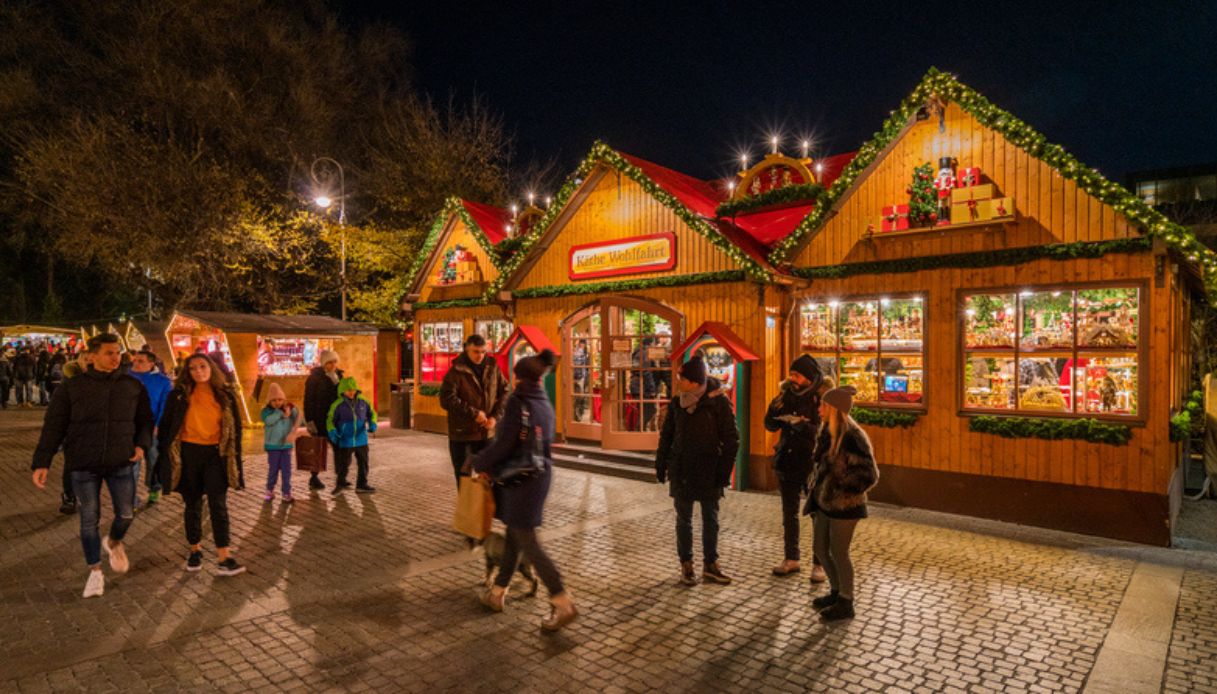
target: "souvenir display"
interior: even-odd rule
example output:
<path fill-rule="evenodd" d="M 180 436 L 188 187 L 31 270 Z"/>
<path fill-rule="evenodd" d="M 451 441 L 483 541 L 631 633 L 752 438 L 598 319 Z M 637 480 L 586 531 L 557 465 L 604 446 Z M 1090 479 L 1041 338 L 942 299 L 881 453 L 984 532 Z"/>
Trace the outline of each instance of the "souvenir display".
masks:
<path fill-rule="evenodd" d="M 1079 411 L 1096 414 L 1120 414 L 1133 415 L 1137 414 L 1137 367 L 1135 356 L 1127 357 L 1101 357 L 1091 358 L 1079 369 L 1082 373 L 1077 380 L 1080 386 L 1078 397 L 1082 406 Z"/>
<path fill-rule="evenodd" d="M 1116 349 L 1131 349 L 1137 346 L 1139 290 L 1131 288 L 1115 288 L 1111 289 L 1079 290 L 1077 294 L 1078 330 L 1079 348 Z"/>
<path fill-rule="evenodd" d="M 852 385 L 857 391 L 854 398 L 856 402 L 876 402 L 879 398 L 879 374 L 877 370 L 877 363 L 874 358 L 866 356 L 840 357 L 840 381 L 839 386 Z"/>
<path fill-rule="evenodd" d="M 1020 342 L 1021 350 L 1068 350 L 1073 348 L 1073 291 L 1051 291 L 1049 292 L 1025 292 L 1019 296 L 1022 319 L 1022 332 Z"/>
<path fill-rule="evenodd" d="M 319 366 L 318 359 L 321 351 L 333 349 L 334 340 L 330 339 L 271 337 L 257 336 L 258 374 L 262 376 L 307 376 L 313 367 Z"/>
<path fill-rule="evenodd" d="M 802 306 L 800 310 L 801 319 L 800 324 L 800 346 L 803 351 L 835 350 L 837 346 L 836 322 L 836 311 L 828 304 L 809 303 Z"/>
<path fill-rule="evenodd" d="M 847 302 L 841 304 L 840 313 L 840 323 L 841 347 L 842 351 L 875 351 L 878 347 L 878 337 L 877 302 L 873 301 L 865 302 Z"/>
<path fill-rule="evenodd" d="M 880 329 L 880 340 L 884 352 L 912 351 L 917 352 L 921 351 L 923 342 L 923 310 L 921 298 L 881 300 L 882 318 Z"/>
<path fill-rule="evenodd" d="M 1011 409 L 1015 406 L 1013 386 L 1014 359 L 1007 357 L 980 357 L 973 355 L 965 362 L 965 407 L 985 409 Z"/>
<path fill-rule="evenodd" d="M 1014 348 L 1015 316 L 1016 307 L 1014 295 L 981 295 L 967 296 L 965 303 L 965 344 L 967 349 L 1010 349 Z"/>

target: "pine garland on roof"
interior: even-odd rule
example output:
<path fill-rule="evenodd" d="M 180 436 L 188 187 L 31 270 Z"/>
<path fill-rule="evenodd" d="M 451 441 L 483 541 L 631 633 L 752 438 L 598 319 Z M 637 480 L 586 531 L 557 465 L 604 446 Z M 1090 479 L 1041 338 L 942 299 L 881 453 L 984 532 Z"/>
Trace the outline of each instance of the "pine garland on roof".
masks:
<path fill-rule="evenodd" d="M 775 246 L 769 257 L 771 264 L 784 263 L 803 240 L 827 221 L 836 202 L 852 187 L 859 177 L 900 134 L 932 97 L 955 103 L 982 125 L 998 132 L 1012 144 L 1052 167 L 1064 177 L 1075 181 L 1079 188 L 1123 215 L 1132 223 L 1145 229 L 1150 236 L 1162 239 L 1189 260 L 1199 265 L 1205 286 L 1211 298 L 1217 298 L 1217 254 L 1203 245 L 1188 229 L 1171 221 L 1121 186 L 1108 180 L 1096 170 L 1081 163 L 1061 146 L 1047 142 L 1044 136 L 1013 115 L 997 107 L 977 92 L 959 82 L 953 75 L 931 68 L 921 82 L 890 116 L 870 141 L 864 144 L 828 190 L 824 201 L 787 236 Z"/>

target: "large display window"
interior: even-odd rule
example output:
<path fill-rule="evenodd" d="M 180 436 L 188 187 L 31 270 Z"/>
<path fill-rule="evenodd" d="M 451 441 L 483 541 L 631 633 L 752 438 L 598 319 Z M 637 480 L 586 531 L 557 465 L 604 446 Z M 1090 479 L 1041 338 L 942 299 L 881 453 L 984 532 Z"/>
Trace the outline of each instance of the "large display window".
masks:
<path fill-rule="evenodd" d="M 923 407 L 925 402 L 924 355 L 925 306 L 923 296 L 851 298 L 843 301 L 806 301 L 799 306 L 799 350 L 816 358 L 824 371 L 840 385 L 852 385 L 857 391 L 854 401 L 871 405 Z"/>
<path fill-rule="evenodd" d="M 1127 286 L 1094 288 L 1060 287 L 1002 292 L 971 293 L 962 295 L 963 407 L 968 410 L 1020 411 L 1072 415 L 1137 416 L 1140 385 L 1138 372 L 1140 288 Z"/>
<path fill-rule="evenodd" d="M 464 327 L 461 321 L 443 322 L 423 323 L 418 326 L 420 363 L 419 376 L 421 382 L 430 383 L 439 383 L 451 367 L 452 363 L 461 352 L 464 339 Z"/>
<path fill-rule="evenodd" d="M 326 350 L 332 350 L 334 346 L 334 339 L 325 338 L 256 336 L 258 355 L 257 360 L 259 376 L 307 376 L 313 368 L 320 365 L 320 353 Z"/>
<path fill-rule="evenodd" d="M 475 322 L 475 333 L 483 336 L 487 341 L 488 352 L 495 353 L 501 349 L 512 332 L 513 326 L 511 321 L 499 319 L 479 320 Z"/>

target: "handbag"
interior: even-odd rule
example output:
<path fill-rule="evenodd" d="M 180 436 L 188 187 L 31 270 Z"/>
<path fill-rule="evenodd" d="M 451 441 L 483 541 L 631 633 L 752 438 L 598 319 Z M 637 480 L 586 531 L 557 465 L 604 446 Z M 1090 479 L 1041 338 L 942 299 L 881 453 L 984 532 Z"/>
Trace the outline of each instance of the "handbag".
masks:
<path fill-rule="evenodd" d="M 475 477 L 461 476 L 457 502 L 453 523 L 453 528 L 458 532 L 475 540 L 482 540 L 489 534 L 495 511 L 495 505 L 493 495 L 488 483 L 483 477 Z"/>
<path fill-rule="evenodd" d="M 296 469 L 313 473 L 325 472 L 327 465 L 327 454 L 330 444 L 328 438 L 316 436 L 304 435 L 298 437 L 295 442 L 296 458 Z"/>
<path fill-rule="evenodd" d="M 527 404 L 521 399 L 521 415 L 522 421 L 521 438 L 514 454 L 507 462 L 495 471 L 494 481 L 501 486 L 512 486 L 520 484 L 544 472 L 546 465 L 542 443 L 531 423 L 531 414 Z"/>

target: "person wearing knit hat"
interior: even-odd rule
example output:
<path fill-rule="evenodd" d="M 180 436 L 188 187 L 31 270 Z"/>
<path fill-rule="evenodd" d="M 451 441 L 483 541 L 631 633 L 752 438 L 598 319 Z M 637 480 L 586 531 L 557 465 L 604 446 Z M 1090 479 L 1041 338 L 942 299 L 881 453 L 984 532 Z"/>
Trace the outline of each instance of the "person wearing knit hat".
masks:
<path fill-rule="evenodd" d="M 338 384 L 344 376 L 343 371 L 338 368 L 339 356 L 334 350 L 323 350 L 318 357 L 320 365 L 311 370 L 305 384 L 305 393 L 302 407 L 304 420 L 310 435 L 314 437 L 322 437 L 328 442 L 326 430 L 326 420 L 330 406 L 339 398 Z M 310 470 L 309 489 L 319 490 L 325 487 L 319 476 L 319 470 Z M 336 460 L 338 452 L 337 448 L 330 444 Z M 322 469 L 324 466 L 324 455 L 318 456 Z M 319 451 L 324 454 L 324 446 Z"/>
<path fill-rule="evenodd" d="M 504 411 L 489 445 L 481 449 L 472 460 L 473 472 L 494 479 L 495 516 L 506 525 L 506 544 L 493 585 L 479 595 L 480 603 L 494 612 L 503 612 L 507 591 L 521 555 L 530 561 L 537 577 L 545 584 L 551 603 L 551 615 L 540 624 L 542 629 L 549 632 L 558 631 L 575 619 L 578 611 L 558 569 L 538 541 L 536 530 L 542 523 L 544 507 L 552 481 L 552 464 L 551 449 L 556 421 L 554 410 L 540 382 L 555 363 L 555 354 L 546 348 L 537 355 L 519 359 L 512 368 L 517 380 L 515 388 L 506 399 Z M 504 469 L 520 459 L 521 445 L 531 445 L 530 470 L 505 480 Z"/>
<path fill-rule="evenodd" d="M 821 398 L 820 416 L 823 421 L 812 457 L 814 467 L 811 490 L 804 513 L 814 514 L 814 551 L 824 567 L 830 583 L 831 592 L 812 601 L 824 621 L 847 619 L 854 617 L 854 569 L 850 553 L 850 546 L 858 521 L 867 517 L 867 492 L 878 482 L 879 474 L 870 439 L 850 414 L 856 393 L 854 387 L 846 385 L 828 390 Z"/>
<path fill-rule="evenodd" d="M 668 404 L 656 453 L 656 478 L 661 483 L 668 482 L 676 513 L 676 548 L 681 567 L 681 584 L 691 586 L 698 583 L 693 568 L 692 518 L 694 502 L 701 506 L 703 562 L 702 582 L 727 585 L 732 581 L 720 568 L 717 544 L 719 502 L 730 483 L 739 447 L 739 434 L 731 404 L 722 385 L 715 378 L 707 376 L 707 368 L 701 356 L 695 356 L 680 366 L 675 395 Z"/>
<path fill-rule="evenodd" d="M 811 458 L 820 424 L 819 407 L 825 381 L 817 361 L 809 355 L 803 354 L 791 364 L 787 379 L 782 383 L 778 395 L 770 402 L 762 422 L 768 431 L 780 433 L 773 460 L 773 468 L 779 483 L 784 541 L 784 560 L 771 570 L 774 576 L 788 576 L 800 571 L 800 504 L 811 470 Z M 813 553 L 813 564 L 810 578 L 812 583 L 821 583 L 828 580 L 824 570 Z"/>
<path fill-rule="evenodd" d="M 293 503 L 291 482 L 292 458 L 296 429 L 302 425 L 303 418 L 299 408 L 287 401 L 285 393 L 279 384 L 272 382 L 268 390 L 268 402 L 261 412 L 261 419 L 264 425 L 264 449 L 267 453 L 268 463 L 268 473 L 264 500 L 270 502 L 274 497 L 276 484 L 281 478 L 282 500 L 287 503 Z"/>
<path fill-rule="evenodd" d="M 352 456 L 356 458 L 357 468 L 356 493 L 372 493 L 376 491 L 368 483 L 369 465 L 368 434 L 376 432 L 378 425 L 377 414 L 371 402 L 361 393 L 354 377 L 344 377 L 338 385 L 339 397 L 330 406 L 327 416 L 326 430 L 332 443 L 337 449 L 335 464 L 336 482 L 332 494 L 337 495 L 350 485 L 347 479 Z"/>

